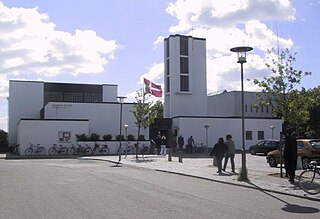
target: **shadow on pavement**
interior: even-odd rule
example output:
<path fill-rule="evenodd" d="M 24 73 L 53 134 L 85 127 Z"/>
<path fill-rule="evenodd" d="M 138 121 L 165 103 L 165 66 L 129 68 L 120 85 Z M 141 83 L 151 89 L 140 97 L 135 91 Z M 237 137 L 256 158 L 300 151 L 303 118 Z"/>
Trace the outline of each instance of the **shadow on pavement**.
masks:
<path fill-rule="evenodd" d="M 253 186 L 263 193 L 279 201 L 284 203 L 286 205 L 281 209 L 284 211 L 292 213 L 298 213 L 305 214 L 309 213 L 310 214 L 319 213 L 320 211 L 318 208 L 311 207 L 307 206 L 302 206 L 294 204 L 292 204 L 277 197 L 267 192 L 258 186 L 251 182 L 249 182 L 247 183 Z"/>

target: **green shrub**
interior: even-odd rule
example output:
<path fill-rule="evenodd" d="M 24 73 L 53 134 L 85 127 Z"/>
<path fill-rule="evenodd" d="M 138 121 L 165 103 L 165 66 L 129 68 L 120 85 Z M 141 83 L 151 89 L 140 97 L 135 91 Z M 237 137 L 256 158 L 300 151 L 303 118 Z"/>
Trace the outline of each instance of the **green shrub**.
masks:
<path fill-rule="evenodd" d="M 102 137 L 104 141 L 108 141 L 112 140 L 112 135 L 110 134 L 105 134 L 107 135 L 103 135 Z"/>
<path fill-rule="evenodd" d="M 136 140 L 134 135 L 129 134 L 127 137 L 127 140 L 130 141 L 135 141 Z"/>

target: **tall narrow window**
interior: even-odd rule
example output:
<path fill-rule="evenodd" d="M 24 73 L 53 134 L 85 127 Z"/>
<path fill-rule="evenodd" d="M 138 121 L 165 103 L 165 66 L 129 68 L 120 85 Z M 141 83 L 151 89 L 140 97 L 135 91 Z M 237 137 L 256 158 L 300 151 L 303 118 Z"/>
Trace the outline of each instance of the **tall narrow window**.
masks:
<path fill-rule="evenodd" d="M 188 56 L 188 38 L 186 37 L 180 37 L 180 55 L 183 55 Z"/>
<path fill-rule="evenodd" d="M 170 49 L 169 44 L 169 39 L 164 40 L 166 41 L 166 57 L 168 58 L 170 54 L 169 53 L 170 50 L 169 47 Z"/>
<path fill-rule="evenodd" d="M 189 77 L 186 75 L 181 75 L 180 78 L 180 91 L 189 91 Z"/>
<path fill-rule="evenodd" d="M 166 92 L 170 92 L 170 78 L 171 77 L 167 76 L 166 83 Z"/>
<path fill-rule="evenodd" d="M 166 60 L 167 66 L 166 71 L 166 75 L 169 75 L 170 73 L 170 59 L 168 59 Z"/>
<path fill-rule="evenodd" d="M 188 57 L 180 57 L 180 74 L 188 74 L 189 72 Z"/>

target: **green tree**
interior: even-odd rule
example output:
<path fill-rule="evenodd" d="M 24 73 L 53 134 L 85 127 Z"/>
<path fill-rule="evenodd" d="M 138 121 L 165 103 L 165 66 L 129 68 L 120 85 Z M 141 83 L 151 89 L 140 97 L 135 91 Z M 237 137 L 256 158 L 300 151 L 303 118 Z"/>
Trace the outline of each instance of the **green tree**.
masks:
<path fill-rule="evenodd" d="M 320 86 L 316 87 L 318 88 L 315 88 L 308 90 L 309 94 L 309 101 L 308 99 L 309 106 L 308 110 L 309 114 L 309 117 L 307 123 L 308 123 L 309 133 L 312 134 L 319 135 L 316 137 L 320 137 L 320 113 Z"/>
<path fill-rule="evenodd" d="M 7 132 L 3 131 L 5 130 L 0 130 L 0 148 L 7 148 L 8 146 L 8 136 Z"/>
<path fill-rule="evenodd" d="M 266 77 L 262 80 L 254 79 L 253 82 L 261 88 L 262 88 L 262 92 L 257 94 L 257 97 L 261 105 L 271 106 L 272 110 L 274 116 L 283 119 L 285 123 L 293 125 L 296 120 L 302 120 L 301 116 L 304 116 L 300 113 L 296 112 L 299 106 L 301 105 L 299 97 L 303 94 L 295 89 L 296 85 L 300 84 L 302 78 L 308 75 L 311 75 L 311 72 L 303 72 L 303 71 L 294 69 L 293 64 L 296 60 L 296 53 L 292 54 L 290 52 L 288 49 L 282 51 L 274 58 L 275 49 L 270 50 L 265 63 L 268 68 L 272 73 L 270 77 Z M 298 116 L 299 118 L 295 117 Z"/>
<path fill-rule="evenodd" d="M 157 101 L 151 106 L 151 110 L 154 111 L 155 115 L 155 118 L 158 119 L 163 118 L 163 113 L 164 109 L 163 108 L 163 104 L 162 102 L 158 100 L 159 101 Z"/>
<path fill-rule="evenodd" d="M 135 123 L 138 129 L 137 137 L 138 136 L 140 136 L 141 128 L 145 129 L 151 125 L 154 121 L 157 115 L 156 107 L 153 107 L 152 101 L 148 101 L 148 96 L 144 93 L 142 89 L 141 88 L 138 92 L 137 90 L 137 96 L 135 97 L 136 101 L 133 106 L 133 110 L 131 111 L 134 115 L 136 120 Z M 137 138 L 136 149 L 136 157 L 138 160 L 138 154 L 139 138 Z"/>

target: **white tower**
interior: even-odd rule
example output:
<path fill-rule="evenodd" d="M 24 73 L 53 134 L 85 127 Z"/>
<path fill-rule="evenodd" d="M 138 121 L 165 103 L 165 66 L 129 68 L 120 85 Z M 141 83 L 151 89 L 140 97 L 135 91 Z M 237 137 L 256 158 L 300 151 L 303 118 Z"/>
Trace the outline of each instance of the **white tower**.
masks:
<path fill-rule="evenodd" d="M 206 40 L 202 38 L 196 38 L 189 36 L 175 35 L 171 35 L 164 40 L 164 61 L 165 65 L 164 76 L 164 91 L 165 95 L 164 102 L 164 118 L 170 118 L 178 116 L 207 116 L 207 97 L 206 74 Z"/>

